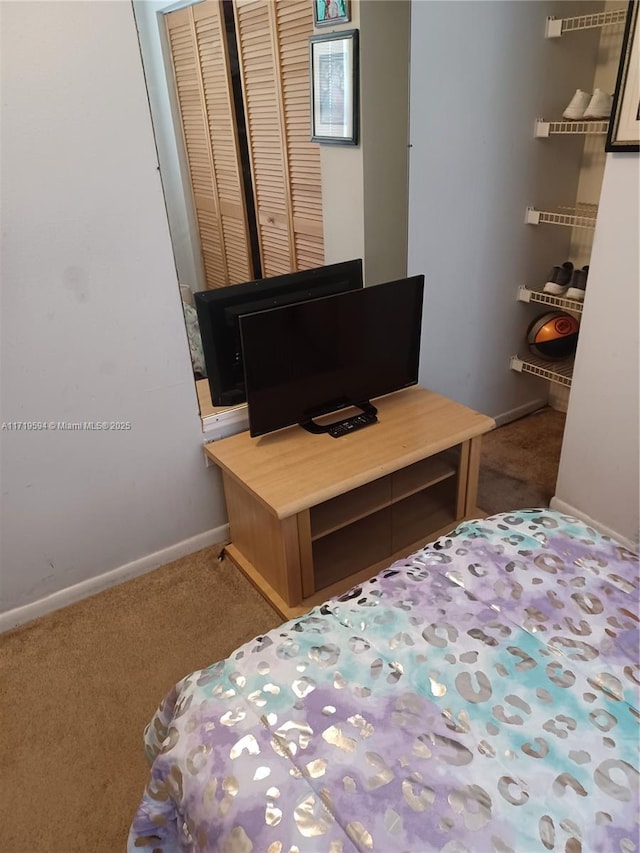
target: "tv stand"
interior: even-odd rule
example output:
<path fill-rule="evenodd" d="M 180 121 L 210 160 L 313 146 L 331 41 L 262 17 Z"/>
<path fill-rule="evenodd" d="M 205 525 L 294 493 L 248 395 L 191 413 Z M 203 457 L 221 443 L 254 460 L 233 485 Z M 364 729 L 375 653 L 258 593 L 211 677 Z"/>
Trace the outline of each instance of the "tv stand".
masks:
<path fill-rule="evenodd" d="M 335 438 L 348 434 L 378 421 L 377 414 L 377 408 L 368 401 L 364 401 L 352 405 L 353 407 L 361 409 L 361 413 L 326 424 L 318 424 L 311 418 L 299 424 L 306 430 L 314 434 L 328 434 Z"/>
<path fill-rule="evenodd" d="M 490 418 L 416 385 L 375 400 L 379 420 L 375 429 L 356 431 L 349 441 L 329 442 L 296 426 L 253 439 L 247 431 L 206 445 L 205 453 L 222 471 L 231 536 L 225 552 L 285 619 L 294 618 L 376 574 L 385 567 L 454 528 L 463 519 L 481 515 L 476 506 L 481 436 L 496 424 Z"/>

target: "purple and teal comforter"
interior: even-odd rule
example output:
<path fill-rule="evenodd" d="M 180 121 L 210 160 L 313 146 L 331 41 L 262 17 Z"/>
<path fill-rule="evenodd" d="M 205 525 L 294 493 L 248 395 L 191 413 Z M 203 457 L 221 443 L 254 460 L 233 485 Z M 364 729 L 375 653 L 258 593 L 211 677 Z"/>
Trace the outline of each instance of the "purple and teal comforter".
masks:
<path fill-rule="evenodd" d="M 314 853 L 464 851 L 473 853 L 551 851 L 635 851 L 639 849 L 638 786 L 639 716 L 638 556 L 578 521 L 546 509 L 521 511 L 466 523 L 355 589 L 244 645 L 225 660 L 185 677 L 168 695 L 145 732 L 147 754 L 152 763 L 150 780 L 129 834 L 129 852 L 220 851 L 224 853 Z"/>

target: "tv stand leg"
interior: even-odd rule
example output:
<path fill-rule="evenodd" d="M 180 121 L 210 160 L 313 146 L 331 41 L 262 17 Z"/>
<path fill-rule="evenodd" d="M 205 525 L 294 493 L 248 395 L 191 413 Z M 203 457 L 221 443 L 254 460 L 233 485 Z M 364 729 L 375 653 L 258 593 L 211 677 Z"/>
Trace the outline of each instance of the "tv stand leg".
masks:
<path fill-rule="evenodd" d="M 469 439 L 469 460 L 467 478 L 465 508 L 465 516 L 469 517 L 475 514 L 477 510 L 478 485 L 481 453 L 481 436 Z"/>

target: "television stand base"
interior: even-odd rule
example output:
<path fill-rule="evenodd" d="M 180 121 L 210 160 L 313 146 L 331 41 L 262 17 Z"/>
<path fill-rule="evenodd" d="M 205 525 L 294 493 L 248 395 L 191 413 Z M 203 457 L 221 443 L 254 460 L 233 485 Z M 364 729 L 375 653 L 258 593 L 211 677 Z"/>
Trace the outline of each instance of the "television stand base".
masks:
<path fill-rule="evenodd" d="M 312 433 L 316 434 L 327 433 L 335 438 L 342 436 L 377 422 L 377 409 L 368 401 L 364 401 L 353 405 L 360 409 L 362 413 L 331 423 L 322 425 L 315 423 L 313 419 L 306 420 L 300 424 L 303 428 Z"/>
<path fill-rule="evenodd" d="M 494 420 L 416 385 L 375 400 L 379 421 L 375 429 L 364 430 L 350 441 L 333 443 L 294 427 L 263 436 L 257 441 L 246 431 L 204 445 L 204 453 L 222 472 L 231 536 L 225 552 L 285 619 L 297 618 L 334 596 L 340 595 L 441 535 L 448 533 L 465 518 L 477 517 L 477 491 L 481 452 L 481 435 L 494 428 Z M 335 416 L 355 414 L 344 411 Z"/>

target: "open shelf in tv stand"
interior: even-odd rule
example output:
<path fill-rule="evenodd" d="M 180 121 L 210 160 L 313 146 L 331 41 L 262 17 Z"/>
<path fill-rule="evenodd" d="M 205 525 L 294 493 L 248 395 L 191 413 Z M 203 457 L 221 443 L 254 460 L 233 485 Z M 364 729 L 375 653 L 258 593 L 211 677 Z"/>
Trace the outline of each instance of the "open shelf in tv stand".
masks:
<path fill-rule="evenodd" d="M 297 427 L 253 439 L 246 432 L 205 446 L 206 453 L 222 470 L 232 540 L 226 549 L 229 556 L 285 618 L 292 618 L 369 578 L 384 567 L 453 528 L 460 520 L 478 514 L 476 503 L 481 435 L 495 426 L 492 419 L 417 386 L 375 400 L 380 420 L 370 428 L 346 435 L 335 441 L 324 435 L 312 435 Z"/>

